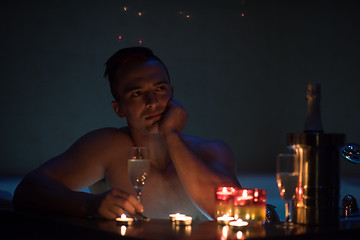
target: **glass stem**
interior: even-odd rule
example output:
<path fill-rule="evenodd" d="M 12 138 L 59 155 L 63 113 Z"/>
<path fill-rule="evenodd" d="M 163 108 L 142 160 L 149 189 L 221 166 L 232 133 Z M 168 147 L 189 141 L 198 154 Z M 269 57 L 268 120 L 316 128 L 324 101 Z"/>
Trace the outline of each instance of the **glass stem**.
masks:
<path fill-rule="evenodd" d="M 136 197 L 139 202 L 140 202 L 141 197 L 141 193 L 142 193 L 140 189 L 138 189 L 137 191 L 136 189 L 137 196 L 138 197 Z"/>
<path fill-rule="evenodd" d="M 292 222 L 292 218 L 291 214 L 292 210 L 292 200 L 286 200 L 285 203 L 285 222 L 288 224 Z"/>

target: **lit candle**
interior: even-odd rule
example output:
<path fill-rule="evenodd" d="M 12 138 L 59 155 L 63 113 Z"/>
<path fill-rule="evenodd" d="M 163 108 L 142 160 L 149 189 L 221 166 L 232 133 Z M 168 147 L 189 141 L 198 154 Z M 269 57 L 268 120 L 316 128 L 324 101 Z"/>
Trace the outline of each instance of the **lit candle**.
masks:
<path fill-rule="evenodd" d="M 227 215 L 225 215 L 223 216 L 217 217 L 217 221 L 220 225 L 221 224 L 227 225 L 230 221 L 234 221 L 234 217 L 231 217 Z"/>
<path fill-rule="evenodd" d="M 216 196 L 218 200 L 226 200 L 230 198 L 235 192 L 236 191 L 235 188 L 231 187 L 219 187 L 216 192 Z"/>
<path fill-rule="evenodd" d="M 132 219 L 134 218 L 129 218 L 124 214 L 122 214 L 121 217 L 117 217 L 116 220 L 119 223 L 125 225 L 132 225 L 134 220 Z"/>
<path fill-rule="evenodd" d="M 237 219 L 239 220 L 229 222 L 229 225 L 232 227 L 243 227 L 248 225 L 248 222 L 241 220 L 243 219 Z"/>
<path fill-rule="evenodd" d="M 266 190 L 258 189 L 239 189 L 234 199 L 234 215 L 235 219 L 241 219 L 249 221 L 252 224 L 257 224 L 262 225 L 266 218 Z"/>
<path fill-rule="evenodd" d="M 233 216 L 233 197 L 237 190 L 233 187 L 219 187 L 215 189 L 216 200 L 215 198 L 216 209 L 215 216 L 218 217 L 225 216 L 223 215 Z"/>
<path fill-rule="evenodd" d="M 178 225 L 182 225 L 186 226 L 187 225 L 191 225 L 192 221 L 192 217 L 188 216 L 179 216 L 175 218 L 175 224 Z"/>
<path fill-rule="evenodd" d="M 169 216 L 171 221 L 174 222 L 175 222 L 175 220 L 177 217 L 186 216 L 186 215 L 178 213 L 174 214 L 170 214 Z"/>

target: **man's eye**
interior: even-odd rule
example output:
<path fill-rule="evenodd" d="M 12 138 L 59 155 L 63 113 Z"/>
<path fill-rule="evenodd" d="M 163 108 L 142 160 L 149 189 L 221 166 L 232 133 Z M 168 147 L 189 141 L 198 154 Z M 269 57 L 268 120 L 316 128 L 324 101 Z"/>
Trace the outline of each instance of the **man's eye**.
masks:
<path fill-rule="evenodd" d="M 141 95 L 142 94 L 141 91 L 136 91 L 132 93 L 131 92 L 131 97 L 137 97 Z"/>
<path fill-rule="evenodd" d="M 163 85 L 165 86 L 161 86 L 157 87 L 158 92 L 159 91 L 162 91 L 167 90 L 167 86 Z"/>

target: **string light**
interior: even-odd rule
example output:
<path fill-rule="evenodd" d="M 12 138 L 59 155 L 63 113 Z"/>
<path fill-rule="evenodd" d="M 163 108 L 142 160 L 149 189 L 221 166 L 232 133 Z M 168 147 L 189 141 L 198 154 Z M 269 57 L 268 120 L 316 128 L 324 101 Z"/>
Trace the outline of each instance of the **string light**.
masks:
<path fill-rule="evenodd" d="M 189 14 L 185 14 L 185 13 L 181 11 L 177 12 L 181 15 L 183 15 L 187 18 L 190 18 L 190 15 Z"/>
<path fill-rule="evenodd" d="M 177 14 L 181 15 L 183 18 L 190 19 L 192 16 L 186 12 L 182 11 L 177 11 Z M 129 14 L 136 14 L 138 16 L 142 16 L 143 14 L 143 12 L 141 11 L 130 11 Z M 127 6 L 123 6 L 123 10 L 124 12 L 128 12 L 129 10 Z M 123 40 L 123 36 L 122 35 L 118 35 L 118 41 L 122 41 Z M 244 17 L 245 15 L 244 11 L 240 12 L 241 17 Z M 245 4 L 245 0 L 241 0 L 241 5 L 243 5 Z M 138 42 L 140 45 L 142 44 L 142 40 L 138 40 Z M 130 16 L 127 14 L 126 14 L 126 15 Z"/>

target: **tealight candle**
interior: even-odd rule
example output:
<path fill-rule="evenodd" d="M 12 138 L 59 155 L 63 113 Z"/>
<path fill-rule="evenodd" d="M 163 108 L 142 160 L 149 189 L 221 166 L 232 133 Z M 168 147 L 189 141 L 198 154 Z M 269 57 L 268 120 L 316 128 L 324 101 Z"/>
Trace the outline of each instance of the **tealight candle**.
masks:
<path fill-rule="evenodd" d="M 223 215 L 233 216 L 233 197 L 237 190 L 233 187 L 219 187 L 215 189 L 215 197 L 216 197 L 215 201 L 216 207 L 215 212 L 215 216 L 218 217 L 225 216 Z"/>
<path fill-rule="evenodd" d="M 230 198 L 235 193 L 236 189 L 233 187 L 220 187 L 216 189 L 216 196 L 218 200 L 226 200 Z"/>
<path fill-rule="evenodd" d="M 217 221 L 219 224 L 223 224 L 225 225 L 229 224 L 230 221 L 234 221 L 234 217 L 231 217 L 227 215 L 222 216 L 218 217 L 217 216 Z"/>
<path fill-rule="evenodd" d="M 175 220 L 177 217 L 186 216 L 186 215 L 178 213 L 174 214 L 170 214 L 169 216 L 171 221 L 174 222 L 175 222 Z"/>
<path fill-rule="evenodd" d="M 243 219 L 237 219 L 239 220 L 229 222 L 229 225 L 232 227 L 243 227 L 248 225 L 248 222 L 241 220 Z"/>
<path fill-rule="evenodd" d="M 266 190 L 258 189 L 239 189 L 236 194 L 234 198 L 234 215 L 235 219 L 239 218 L 247 221 L 251 224 L 257 224 L 261 225 L 266 219 Z"/>
<path fill-rule="evenodd" d="M 133 218 L 129 218 L 124 214 L 122 214 L 121 217 L 117 217 L 116 220 L 119 223 L 125 225 L 129 225 L 129 226 L 133 224 L 134 219 Z"/>
<path fill-rule="evenodd" d="M 192 217 L 188 216 L 179 216 L 175 218 L 175 224 L 178 225 L 182 225 L 186 226 L 187 225 L 191 225 L 192 221 Z"/>

